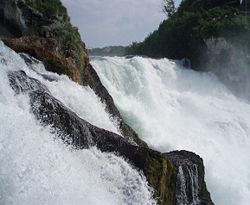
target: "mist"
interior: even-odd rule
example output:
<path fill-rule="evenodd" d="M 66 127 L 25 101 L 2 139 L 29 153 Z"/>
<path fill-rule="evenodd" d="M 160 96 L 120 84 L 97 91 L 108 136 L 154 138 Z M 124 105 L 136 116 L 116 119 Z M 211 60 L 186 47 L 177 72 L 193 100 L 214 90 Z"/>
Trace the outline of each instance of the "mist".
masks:
<path fill-rule="evenodd" d="M 231 91 L 234 95 L 242 99 L 246 100 L 250 100 L 250 57 L 249 53 L 246 48 L 244 48 L 242 43 L 238 42 L 233 39 L 226 40 L 225 38 L 218 38 L 216 39 L 211 39 L 206 42 L 208 47 L 207 56 L 209 60 L 206 63 L 206 70 L 215 74 Z M 242 35 L 234 39 L 242 39 L 245 37 Z"/>

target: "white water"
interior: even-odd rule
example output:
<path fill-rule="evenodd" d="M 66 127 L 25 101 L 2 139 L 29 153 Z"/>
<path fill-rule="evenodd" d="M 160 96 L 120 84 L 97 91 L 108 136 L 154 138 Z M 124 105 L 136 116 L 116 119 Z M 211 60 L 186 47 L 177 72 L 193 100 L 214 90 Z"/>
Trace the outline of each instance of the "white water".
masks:
<path fill-rule="evenodd" d="M 0 205 L 35 205 L 98 205 L 102 204 L 107 205 L 121 205 L 126 204 L 130 205 L 155 204 L 155 201 L 151 199 L 151 192 L 144 177 L 129 165 L 125 160 L 112 154 L 103 153 L 94 148 L 87 150 L 80 150 L 76 151 L 71 149 L 65 145 L 53 134 L 51 134 L 49 127 L 42 127 L 30 111 L 30 108 L 28 96 L 22 95 L 15 95 L 8 82 L 7 72 L 11 70 L 23 70 L 30 76 L 37 78 L 48 87 L 52 94 L 63 102 L 83 118 L 101 127 L 117 132 L 116 125 L 104 110 L 104 107 L 99 100 L 89 88 L 84 88 L 72 82 L 66 76 L 60 76 L 46 72 L 41 64 L 37 65 L 38 71 L 45 73 L 57 79 L 57 82 L 50 82 L 45 80 L 35 72 L 29 69 L 19 55 L 7 48 L 0 41 Z"/>
<path fill-rule="evenodd" d="M 166 59 L 156 60 L 139 57 L 135 57 L 130 59 L 115 57 L 114 58 L 106 57 L 104 58 L 93 58 L 91 62 L 105 86 L 113 97 L 115 102 L 125 119 L 151 147 L 163 152 L 184 149 L 193 151 L 203 157 L 206 169 L 206 179 L 209 191 L 212 193 L 212 198 L 217 205 L 249 205 L 250 196 L 250 106 L 248 102 L 239 101 L 214 75 L 207 73 L 201 73 L 185 69 L 175 62 Z"/>
<path fill-rule="evenodd" d="M 182 166 L 180 166 L 179 165 L 178 170 L 177 178 L 180 183 L 180 193 L 177 193 L 176 197 L 177 201 L 177 204 L 180 205 L 188 205 L 188 200 L 186 192 L 186 178 L 185 178 Z"/>

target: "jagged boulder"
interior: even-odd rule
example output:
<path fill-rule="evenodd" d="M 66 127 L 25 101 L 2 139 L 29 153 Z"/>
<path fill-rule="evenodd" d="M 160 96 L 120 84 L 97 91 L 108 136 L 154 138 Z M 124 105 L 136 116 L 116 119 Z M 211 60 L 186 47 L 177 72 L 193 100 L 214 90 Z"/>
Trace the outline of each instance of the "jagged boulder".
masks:
<path fill-rule="evenodd" d="M 74 61 L 70 58 L 64 58 L 60 52 L 58 52 L 58 45 L 56 40 L 51 38 L 50 39 L 34 37 L 24 37 L 20 38 L 16 38 L 6 39 L 4 40 L 6 44 L 14 50 L 18 52 L 23 52 L 28 53 L 37 58 L 43 61 L 45 65 L 47 70 L 58 73 L 59 74 L 65 74 L 71 77 L 71 79 L 75 81 L 76 82 L 81 83 L 81 75 L 80 71 L 76 66 Z"/>
<path fill-rule="evenodd" d="M 204 181 L 205 171 L 203 161 L 201 157 L 191 152 L 186 151 L 182 150 L 183 151 L 175 151 L 163 154 L 176 166 L 177 170 L 176 185 L 176 199 L 175 204 L 177 205 L 181 204 L 182 205 L 214 205 L 211 199 L 210 194 L 207 190 L 205 180 Z"/>

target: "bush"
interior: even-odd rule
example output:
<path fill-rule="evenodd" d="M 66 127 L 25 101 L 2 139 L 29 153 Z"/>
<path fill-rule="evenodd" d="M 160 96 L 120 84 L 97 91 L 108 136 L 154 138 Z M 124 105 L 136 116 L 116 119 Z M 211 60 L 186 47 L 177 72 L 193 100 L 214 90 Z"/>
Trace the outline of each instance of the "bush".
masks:
<path fill-rule="evenodd" d="M 27 0 L 27 4 L 36 9 L 45 15 L 45 17 L 48 17 L 52 15 L 60 16 L 65 20 L 69 19 L 68 18 L 67 14 L 67 10 L 62 4 L 60 0 Z"/>

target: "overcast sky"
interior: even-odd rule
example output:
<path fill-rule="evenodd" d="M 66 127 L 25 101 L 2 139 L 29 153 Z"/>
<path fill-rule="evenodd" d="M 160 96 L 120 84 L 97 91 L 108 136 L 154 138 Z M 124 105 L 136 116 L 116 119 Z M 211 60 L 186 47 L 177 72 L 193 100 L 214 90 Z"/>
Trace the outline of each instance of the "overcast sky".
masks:
<path fill-rule="evenodd" d="M 127 45 L 134 41 L 141 41 L 151 32 L 158 28 L 159 24 L 166 17 L 161 10 L 162 2 L 164 0 L 61 0 L 67 8 L 73 24 L 79 28 L 83 41 L 86 43 L 88 48 L 95 47 L 102 47 L 112 45 Z"/>

